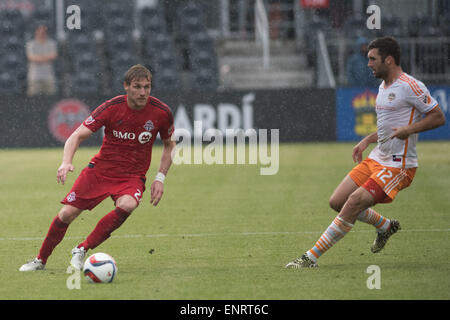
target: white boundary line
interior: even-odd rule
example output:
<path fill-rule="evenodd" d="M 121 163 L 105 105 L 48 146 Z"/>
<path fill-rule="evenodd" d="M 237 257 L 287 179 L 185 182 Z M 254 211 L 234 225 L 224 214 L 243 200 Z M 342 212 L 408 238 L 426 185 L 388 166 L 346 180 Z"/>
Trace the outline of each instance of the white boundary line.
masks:
<path fill-rule="evenodd" d="M 324 231 L 305 231 L 301 232 L 253 232 L 231 233 L 209 233 L 187 234 L 139 234 L 121 235 L 111 236 L 111 238 L 121 239 L 136 238 L 153 238 L 170 237 L 174 238 L 185 237 L 206 237 L 229 236 L 250 236 L 267 235 L 271 236 L 282 235 L 315 234 L 321 234 Z M 44 237 L 0 237 L 0 241 L 33 241 L 44 240 Z M 408 232 L 406 233 L 419 232 L 450 232 L 450 229 L 411 229 L 407 230 L 401 230 L 401 233 Z M 86 236 L 70 236 L 63 239 L 84 239 Z M 375 230 L 370 231 L 366 230 L 364 231 L 352 231 L 350 232 L 360 233 L 375 232 Z"/>

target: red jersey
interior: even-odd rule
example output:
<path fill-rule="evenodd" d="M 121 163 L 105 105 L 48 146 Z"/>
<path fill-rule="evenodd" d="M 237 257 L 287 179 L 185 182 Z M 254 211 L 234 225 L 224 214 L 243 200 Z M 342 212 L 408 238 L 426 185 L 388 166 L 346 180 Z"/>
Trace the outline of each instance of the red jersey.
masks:
<path fill-rule="evenodd" d="M 104 139 L 99 153 L 90 160 L 102 173 L 102 175 L 113 178 L 134 177 L 144 178 L 150 166 L 151 160 L 152 147 L 158 133 L 163 140 L 170 138 L 174 130 L 173 123 L 173 116 L 169 107 L 158 99 L 150 96 L 145 107 L 140 110 L 134 110 L 129 107 L 127 103 L 127 95 L 121 95 L 105 102 L 95 109 L 91 114 L 82 124 L 94 132 L 105 126 Z"/>

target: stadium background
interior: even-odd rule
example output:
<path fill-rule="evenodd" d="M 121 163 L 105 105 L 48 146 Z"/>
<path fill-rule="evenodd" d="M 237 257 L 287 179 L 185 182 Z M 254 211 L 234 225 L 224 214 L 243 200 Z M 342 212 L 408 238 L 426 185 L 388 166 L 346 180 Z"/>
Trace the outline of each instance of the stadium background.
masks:
<path fill-rule="evenodd" d="M 382 35 L 395 35 L 402 44 L 402 68 L 426 83 L 448 117 L 450 89 L 450 10 L 448 1 L 389 0 L 373 1 L 300 0 L 258 1 L 225 0 L 215 1 L 164 1 L 150 0 L 126 1 L 104 0 L 99 1 L 3 0 L 0 4 L 0 37 L 1 41 L 0 84 L 1 108 L 0 147 L 41 147 L 62 145 L 65 139 L 87 113 L 106 99 L 123 93 L 122 82 L 124 71 L 133 64 L 141 63 L 152 69 L 154 77 L 152 94 L 164 101 L 173 109 L 178 127 L 186 122 L 177 122 L 179 106 L 184 107 L 191 123 L 205 116 L 205 104 L 215 120 L 230 128 L 241 128 L 243 124 L 243 103 L 249 103 L 252 109 L 250 123 L 256 128 L 280 128 L 280 141 L 354 141 L 372 131 L 375 125 L 374 100 L 377 88 L 348 88 L 345 67 L 358 35 L 370 39 Z M 50 37 L 57 40 L 59 56 L 54 64 L 57 78 L 57 94 L 53 96 L 26 97 L 27 63 L 24 44 L 33 36 L 34 27 L 40 23 L 48 24 Z M 381 12 L 381 29 L 368 30 L 366 8 L 371 4 L 379 5 Z M 66 23 L 70 15 L 65 10 L 73 3 L 81 8 L 81 29 L 68 29 Z M 421 139 L 450 139 L 448 122 L 444 128 L 421 135 Z M 256 10 L 261 2 L 264 7 L 263 11 Z M 88 142 L 98 145 L 100 138 Z M 244 102 L 246 95 L 252 95 L 251 100 Z"/>

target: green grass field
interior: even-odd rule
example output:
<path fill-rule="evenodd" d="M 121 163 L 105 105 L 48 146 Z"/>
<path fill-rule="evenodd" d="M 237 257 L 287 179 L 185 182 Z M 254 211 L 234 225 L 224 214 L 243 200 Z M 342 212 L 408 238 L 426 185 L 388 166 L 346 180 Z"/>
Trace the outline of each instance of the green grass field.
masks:
<path fill-rule="evenodd" d="M 375 255 L 370 252 L 370 246 L 375 236 L 374 227 L 358 222 L 351 232 L 321 258 L 317 269 L 287 270 L 285 264 L 311 247 L 336 215 L 328 206 L 328 198 L 336 186 L 352 167 L 351 152 L 352 144 L 286 144 L 280 146 L 280 168 L 278 174 L 271 176 L 260 176 L 260 165 L 177 165 L 172 167 L 166 180 L 163 201 L 155 208 L 149 204 L 149 189 L 145 192 L 142 204 L 112 237 L 93 251 L 110 253 L 116 260 L 120 271 L 112 284 L 89 284 L 82 278 L 80 289 L 69 290 L 65 284 L 69 276 L 66 272 L 70 259 L 70 250 L 89 234 L 99 219 L 114 207 L 109 198 L 91 212 L 87 211 L 71 224 L 65 238 L 50 258 L 44 272 L 20 273 L 17 268 L 36 255 L 50 223 L 61 207 L 59 201 L 65 196 L 81 169 L 96 152 L 98 148 L 81 148 L 75 156 L 76 169 L 64 187 L 56 183 L 56 171 L 62 158 L 62 149 L 0 150 L 0 299 L 207 299 L 301 300 L 306 299 L 450 299 L 450 142 L 420 142 L 418 146 L 420 166 L 412 186 L 401 192 L 392 204 L 377 206 L 378 211 L 388 217 L 397 217 L 404 229 L 394 236 L 382 252 Z M 366 269 L 372 265 L 380 266 L 381 273 L 381 289 L 368 289 L 366 283 L 369 276 Z M 155 146 L 152 166 L 148 177 L 151 182 L 159 163 L 161 148 Z"/>

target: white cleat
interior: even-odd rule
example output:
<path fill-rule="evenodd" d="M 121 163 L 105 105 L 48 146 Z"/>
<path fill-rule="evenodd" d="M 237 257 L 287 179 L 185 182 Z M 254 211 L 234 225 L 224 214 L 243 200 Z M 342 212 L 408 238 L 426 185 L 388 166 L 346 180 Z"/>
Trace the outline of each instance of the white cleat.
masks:
<path fill-rule="evenodd" d="M 25 272 L 30 271 L 42 270 L 45 268 L 45 264 L 43 264 L 41 259 L 35 258 L 35 259 L 30 261 L 19 268 L 19 271 Z"/>
<path fill-rule="evenodd" d="M 74 267 L 74 268 L 78 270 L 82 270 L 84 263 L 84 259 L 87 251 L 83 248 L 85 247 L 78 248 L 76 247 L 71 251 L 72 257 L 72 258 L 70 262 L 70 265 Z"/>

